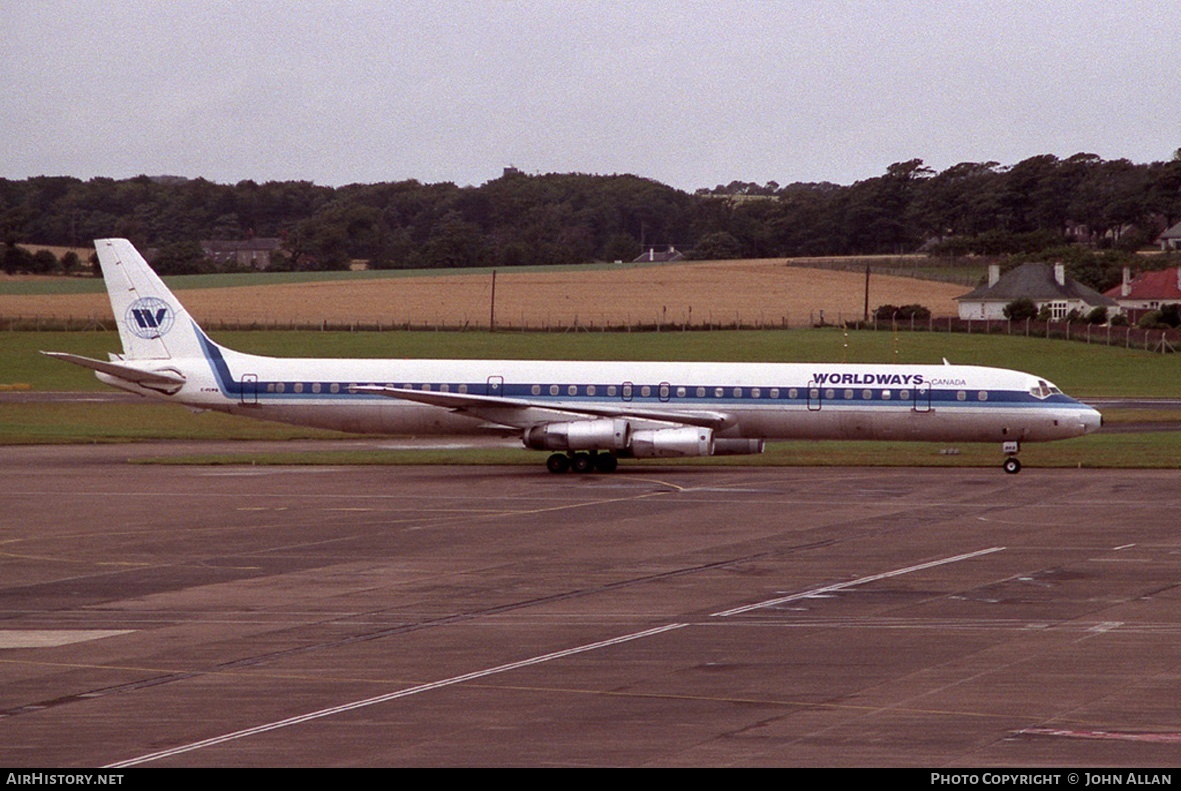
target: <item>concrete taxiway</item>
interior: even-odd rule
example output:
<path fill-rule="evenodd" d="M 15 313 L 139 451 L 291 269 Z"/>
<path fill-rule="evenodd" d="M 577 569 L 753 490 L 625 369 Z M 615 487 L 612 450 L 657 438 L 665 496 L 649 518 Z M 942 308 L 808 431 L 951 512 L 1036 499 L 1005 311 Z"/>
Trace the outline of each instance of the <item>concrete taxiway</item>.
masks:
<path fill-rule="evenodd" d="M 622 466 L 616 475 L 554 476 L 532 467 L 206 467 L 133 464 L 126 459 L 192 452 L 191 443 L 130 446 L 2 448 L 0 459 L 0 766 L 798 765 L 993 766 L 1173 766 L 1181 748 L 1181 472 L 1165 471 L 891 469 Z"/>

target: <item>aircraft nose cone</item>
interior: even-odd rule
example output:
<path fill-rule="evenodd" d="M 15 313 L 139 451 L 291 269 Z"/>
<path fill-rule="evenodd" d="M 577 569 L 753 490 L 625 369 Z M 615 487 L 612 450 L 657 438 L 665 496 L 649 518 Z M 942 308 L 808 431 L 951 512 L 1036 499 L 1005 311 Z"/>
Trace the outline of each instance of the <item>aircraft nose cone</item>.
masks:
<path fill-rule="evenodd" d="M 1102 425 L 1102 415 L 1096 409 L 1089 409 L 1081 415 L 1081 421 L 1084 435 L 1096 432 Z"/>

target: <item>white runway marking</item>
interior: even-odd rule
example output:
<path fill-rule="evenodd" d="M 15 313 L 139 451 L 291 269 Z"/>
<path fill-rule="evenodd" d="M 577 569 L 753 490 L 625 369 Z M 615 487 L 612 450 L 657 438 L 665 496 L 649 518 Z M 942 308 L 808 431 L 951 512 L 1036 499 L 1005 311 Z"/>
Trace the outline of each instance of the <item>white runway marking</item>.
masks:
<path fill-rule="evenodd" d="M 712 617 L 727 617 L 806 598 L 813 598 L 828 593 L 862 585 L 867 583 L 957 562 L 1005 550 L 1005 547 L 993 547 L 986 549 L 920 564 L 844 582 L 812 589 L 791 595 L 744 606 L 712 614 Z"/>
<path fill-rule="evenodd" d="M 688 624 L 674 623 L 640 632 L 630 634 L 465 674 L 334 707 L 329 708 L 203 740 L 107 765 L 103 768 L 125 768 L 267 732 L 441 688 L 478 679 L 647 637 L 682 628 Z"/>
<path fill-rule="evenodd" d="M 0 648 L 35 648 L 56 647 L 113 636 L 128 634 L 135 630 L 46 630 L 0 630 Z"/>
<path fill-rule="evenodd" d="M 684 628 L 687 623 L 672 623 L 658 627 L 597 642 L 415 686 L 378 696 L 348 703 L 245 729 L 107 765 L 103 768 L 126 768 L 319 719 L 486 677 Z M 1004 546 L 986 549 L 941 559 L 802 592 L 796 594 L 712 614 L 716 617 L 723 617 L 853 587 L 871 582 L 973 558 L 1003 550 Z"/>

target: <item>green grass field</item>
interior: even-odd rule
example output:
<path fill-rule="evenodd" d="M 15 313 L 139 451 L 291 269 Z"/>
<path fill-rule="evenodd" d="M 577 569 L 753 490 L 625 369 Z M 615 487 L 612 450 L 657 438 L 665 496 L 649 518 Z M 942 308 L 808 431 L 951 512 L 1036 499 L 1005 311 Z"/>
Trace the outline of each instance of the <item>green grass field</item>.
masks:
<path fill-rule="evenodd" d="M 916 363 L 939 363 L 944 356 L 954 363 L 1000 366 L 1040 373 L 1079 398 L 1107 396 L 1175 397 L 1181 394 L 1181 362 L 1176 356 L 1033 338 L 930 333 L 848 332 L 824 330 L 633 333 L 465 333 L 229 332 L 216 334 L 217 341 L 241 351 L 281 356 L 691 360 Z M 149 439 L 296 439 L 341 437 L 345 435 L 208 413 L 196 415 L 179 406 L 146 403 L 133 409 L 114 404 L 0 404 L 0 444 L 139 441 Z M 1023 464 L 1036 467 L 1181 467 L 1181 411 L 1111 411 L 1108 422 L 1155 422 L 1167 430 L 1147 433 L 1104 434 L 1046 445 L 1027 445 L 1022 452 Z M 799 442 L 772 444 L 763 456 L 683 461 L 688 464 L 991 466 L 999 464 L 999 449 L 990 445 L 948 446 L 924 443 Z M 87 371 L 39 355 L 38 349 L 65 351 L 101 358 L 120 347 L 116 333 L 96 332 L 50 333 L 0 332 L 0 388 L 14 386 L 36 390 L 90 391 L 107 389 Z M 401 452 L 233 455 L 234 463 L 539 463 L 540 455 L 529 451 L 405 451 Z M 231 459 L 202 456 L 202 463 L 226 463 Z"/>

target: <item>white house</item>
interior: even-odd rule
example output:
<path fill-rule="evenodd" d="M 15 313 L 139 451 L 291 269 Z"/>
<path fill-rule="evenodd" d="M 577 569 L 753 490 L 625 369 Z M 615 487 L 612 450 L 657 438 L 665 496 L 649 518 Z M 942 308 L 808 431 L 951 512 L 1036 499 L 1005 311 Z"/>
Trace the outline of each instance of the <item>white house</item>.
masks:
<path fill-rule="evenodd" d="M 1163 232 L 1157 239 L 1162 251 L 1175 250 L 1181 249 L 1181 222 L 1178 222 Z"/>
<path fill-rule="evenodd" d="M 1049 306 L 1052 320 L 1061 320 L 1073 309 L 1083 314 L 1100 305 L 1113 309 L 1118 307 L 1116 301 L 1078 282 L 1066 277 L 1064 264 L 1025 263 L 1001 275 L 997 264 L 989 266 L 989 283 L 957 298 L 960 318 L 970 320 L 1005 320 L 1004 308 L 1016 299 L 1027 298 L 1034 302 L 1040 311 L 1043 306 Z"/>

